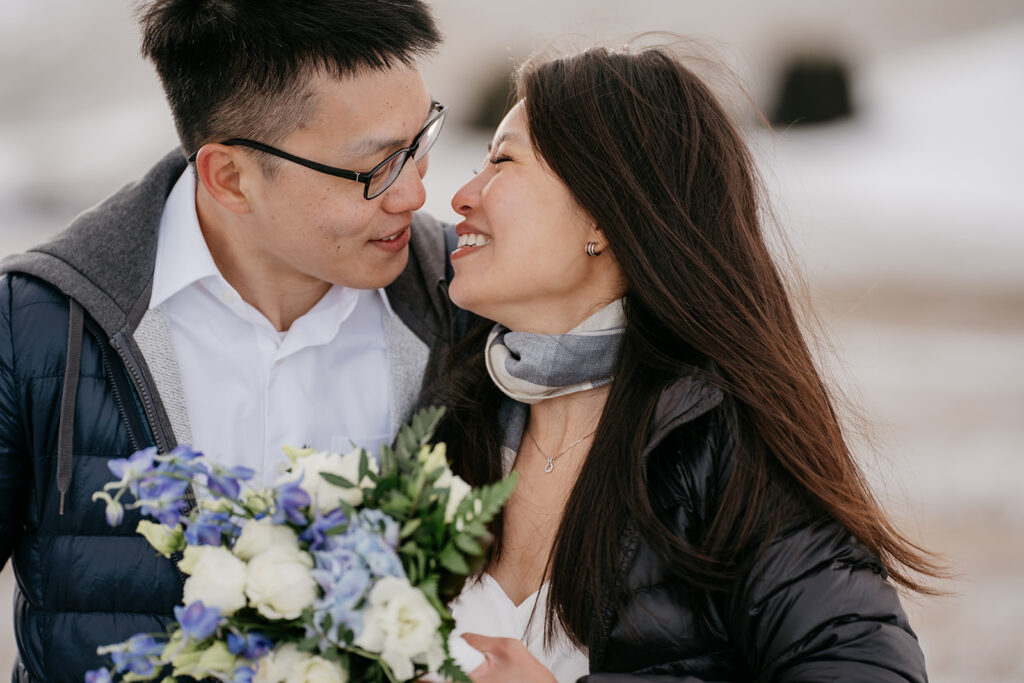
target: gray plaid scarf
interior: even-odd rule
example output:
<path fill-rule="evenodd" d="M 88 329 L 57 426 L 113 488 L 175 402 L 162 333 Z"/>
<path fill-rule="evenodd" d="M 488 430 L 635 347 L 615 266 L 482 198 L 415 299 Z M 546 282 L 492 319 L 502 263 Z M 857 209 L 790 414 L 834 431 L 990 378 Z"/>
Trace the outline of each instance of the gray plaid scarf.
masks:
<path fill-rule="evenodd" d="M 619 299 L 605 306 L 565 334 L 549 335 L 512 331 L 497 324 L 489 335 L 485 352 L 486 367 L 492 379 L 501 391 L 514 400 L 528 404 L 601 386 L 612 381 L 611 375 L 625 327 L 624 303 Z"/>

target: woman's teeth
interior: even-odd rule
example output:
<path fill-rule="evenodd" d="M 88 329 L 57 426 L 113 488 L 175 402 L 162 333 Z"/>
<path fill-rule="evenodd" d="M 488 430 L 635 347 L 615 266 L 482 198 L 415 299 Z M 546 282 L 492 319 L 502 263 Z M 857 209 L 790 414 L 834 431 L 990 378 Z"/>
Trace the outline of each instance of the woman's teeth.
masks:
<path fill-rule="evenodd" d="M 400 232 L 390 237 L 380 239 L 379 241 L 385 242 L 389 242 L 394 240 L 402 234 L 401 232 Z"/>
<path fill-rule="evenodd" d="M 491 238 L 488 236 L 480 234 L 469 234 L 459 235 L 458 248 L 477 246 L 483 246 L 491 242 Z"/>

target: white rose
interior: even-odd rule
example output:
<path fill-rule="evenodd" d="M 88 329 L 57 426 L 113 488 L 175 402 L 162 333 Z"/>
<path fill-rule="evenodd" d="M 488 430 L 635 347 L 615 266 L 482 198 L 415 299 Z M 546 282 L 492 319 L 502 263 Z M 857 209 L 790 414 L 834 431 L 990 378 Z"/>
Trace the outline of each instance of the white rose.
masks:
<path fill-rule="evenodd" d="M 240 558 L 247 561 L 273 547 L 283 547 L 298 550 L 298 538 L 295 532 L 288 526 L 273 524 L 270 518 L 263 518 L 258 520 L 252 519 L 246 521 L 233 548 L 234 554 Z"/>
<path fill-rule="evenodd" d="M 251 683 L 283 683 L 293 671 L 303 667 L 313 656 L 309 653 L 299 651 L 294 643 L 287 643 L 279 646 L 258 660 L 255 673 Z"/>
<path fill-rule="evenodd" d="M 283 546 L 275 546 L 250 559 L 245 590 L 252 604 L 260 614 L 269 619 L 297 619 L 305 608 L 311 606 L 317 594 L 317 585 L 311 574 L 313 559 L 308 553 Z"/>
<path fill-rule="evenodd" d="M 448 483 L 449 493 L 449 497 L 446 506 L 444 519 L 446 523 L 450 523 L 454 518 L 457 509 L 461 502 L 471 491 L 471 486 L 460 477 L 456 475 L 452 475 L 451 479 Z"/>
<path fill-rule="evenodd" d="M 439 631 L 441 618 L 420 590 L 412 586 L 406 578 L 384 577 L 373 588 L 369 597 L 369 606 L 365 614 L 363 631 L 353 644 L 368 651 L 380 653 L 382 660 L 390 667 L 396 678 L 406 680 L 412 677 L 414 672 L 413 662 L 426 663 L 436 671 L 444 659 L 437 657 L 438 650 L 443 647 Z"/>
<path fill-rule="evenodd" d="M 291 670 L 285 679 L 285 683 L 347 683 L 349 674 L 338 664 L 318 656 L 313 656 Z"/>
<path fill-rule="evenodd" d="M 227 549 L 220 546 L 186 546 L 179 568 L 190 576 L 184 584 L 183 604 L 188 605 L 200 599 L 207 608 L 214 607 L 220 608 L 222 616 L 229 616 L 246 605 L 246 600 L 244 591 L 246 583 L 246 564 L 235 556 Z"/>
<path fill-rule="evenodd" d="M 367 476 L 362 482 L 358 481 L 361 451 L 356 449 L 343 456 L 335 453 L 317 452 L 298 458 L 286 479 L 293 480 L 302 475 L 301 488 L 310 496 L 312 509 L 324 513 L 339 507 L 341 502 L 354 506 L 361 505 L 363 498 L 362 489 L 371 483 Z M 321 472 L 337 475 L 356 485 L 351 488 L 343 488 L 330 483 L 322 477 Z M 379 471 L 374 458 L 368 456 L 368 469 L 375 473 Z"/>

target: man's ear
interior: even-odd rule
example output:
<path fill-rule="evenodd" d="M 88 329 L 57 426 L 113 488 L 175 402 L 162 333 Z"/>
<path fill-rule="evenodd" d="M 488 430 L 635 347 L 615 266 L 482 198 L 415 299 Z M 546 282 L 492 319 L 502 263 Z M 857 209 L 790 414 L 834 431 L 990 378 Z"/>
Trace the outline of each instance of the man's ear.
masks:
<path fill-rule="evenodd" d="M 246 194 L 246 180 L 253 174 L 261 172 L 252 158 L 245 155 L 243 151 L 235 147 L 212 143 L 203 146 L 199 151 L 195 162 L 199 180 L 213 199 L 227 210 L 237 214 L 245 214 L 251 210 L 249 199 Z"/>

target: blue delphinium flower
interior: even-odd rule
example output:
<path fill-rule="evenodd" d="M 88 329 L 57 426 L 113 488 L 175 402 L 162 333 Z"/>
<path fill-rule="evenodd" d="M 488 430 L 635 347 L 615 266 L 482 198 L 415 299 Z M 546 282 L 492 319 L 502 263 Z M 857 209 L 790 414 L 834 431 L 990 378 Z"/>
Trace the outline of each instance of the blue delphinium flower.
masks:
<path fill-rule="evenodd" d="M 392 518 L 380 510 L 374 509 L 366 509 L 359 512 L 359 519 L 363 526 L 376 533 L 381 535 L 387 544 L 393 549 L 397 548 L 400 532 L 400 528 L 397 522 Z"/>
<path fill-rule="evenodd" d="M 307 492 L 301 488 L 301 477 L 293 481 L 284 482 L 275 487 L 275 496 L 278 504 L 273 517 L 274 524 L 283 524 L 286 519 L 296 524 L 304 525 L 308 522 L 302 510 L 310 505 L 311 501 Z"/>
<path fill-rule="evenodd" d="M 219 608 L 215 607 L 206 608 L 202 601 L 195 601 L 187 607 L 179 606 L 174 607 L 174 615 L 186 637 L 193 640 L 202 641 L 213 635 L 221 620 Z"/>
<path fill-rule="evenodd" d="M 258 659 L 273 649 L 274 645 L 272 641 L 264 635 L 256 631 L 253 631 L 246 634 L 229 633 L 227 637 L 227 646 L 231 654 L 240 655 L 246 659 L 253 661 Z"/>
<path fill-rule="evenodd" d="M 304 530 L 300 537 L 304 541 L 309 542 L 311 551 L 319 550 L 325 547 L 328 539 L 328 532 L 347 523 L 348 519 L 343 509 L 336 508 L 324 515 L 316 514 L 314 521 Z"/>
<path fill-rule="evenodd" d="M 157 450 L 156 446 L 137 451 L 126 459 L 113 459 L 108 461 L 107 465 L 110 471 L 124 484 L 128 484 L 129 491 L 138 498 L 138 480 L 146 473 L 153 469 Z"/>
<path fill-rule="evenodd" d="M 233 673 L 233 678 L 231 679 L 231 683 L 251 683 L 256 671 L 252 667 L 246 666 L 240 666 L 235 669 Z"/>
<path fill-rule="evenodd" d="M 190 462 L 202 456 L 202 452 L 193 450 L 191 446 L 187 445 L 179 445 L 168 454 L 175 460 L 183 462 Z"/>
<path fill-rule="evenodd" d="M 156 641 L 152 636 L 138 634 L 130 639 L 118 649 L 111 652 L 116 672 L 121 673 L 130 672 L 145 677 L 151 676 L 155 669 L 153 658 L 158 657 L 164 648 L 164 644 Z"/>
<path fill-rule="evenodd" d="M 183 498 L 190 482 L 175 477 L 158 475 L 147 479 L 139 484 L 136 496 L 140 504 L 143 514 L 150 515 L 156 518 L 162 523 L 170 527 L 176 526 L 181 520 L 185 504 Z"/>
<path fill-rule="evenodd" d="M 187 523 L 185 537 L 189 545 L 220 545 L 223 534 L 235 538 L 240 532 L 239 527 L 233 522 L 227 513 L 204 510 L 197 515 L 194 519 Z"/>
<path fill-rule="evenodd" d="M 106 667 L 95 670 L 87 671 L 85 675 L 85 683 L 112 683 L 112 674 Z"/>
<path fill-rule="evenodd" d="M 345 549 L 353 551 L 361 557 L 375 578 L 387 576 L 401 577 L 405 575 L 399 558 L 393 546 L 383 537 L 377 529 L 369 528 L 364 524 L 353 524 L 345 533 L 329 537 L 327 543 L 327 549 Z"/>
<path fill-rule="evenodd" d="M 240 481 L 246 481 L 252 479 L 256 473 L 253 469 L 240 466 L 228 469 L 215 468 L 209 473 L 207 484 L 210 490 L 230 499 L 238 498 L 241 488 Z"/>
<path fill-rule="evenodd" d="M 313 602 L 313 622 L 321 633 L 326 633 L 333 642 L 340 642 L 342 629 L 347 629 L 358 635 L 362 630 L 362 612 L 355 607 L 362 602 L 371 587 L 371 573 L 366 563 L 354 550 L 347 548 L 332 548 L 313 552 L 315 567 L 311 572 L 314 579 L 322 589 L 324 595 Z M 325 619 L 330 614 L 332 627 L 329 631 L 324 629 Z M 316 635 L 310 628 L 306 635 Z"/>

